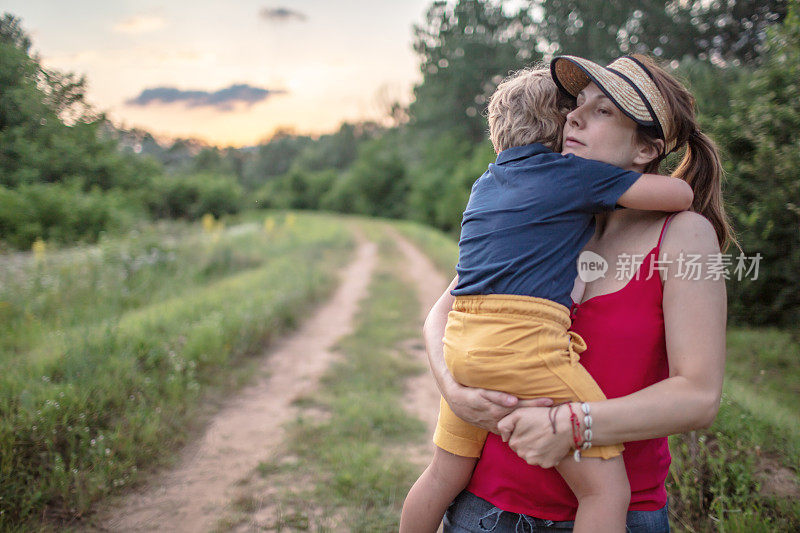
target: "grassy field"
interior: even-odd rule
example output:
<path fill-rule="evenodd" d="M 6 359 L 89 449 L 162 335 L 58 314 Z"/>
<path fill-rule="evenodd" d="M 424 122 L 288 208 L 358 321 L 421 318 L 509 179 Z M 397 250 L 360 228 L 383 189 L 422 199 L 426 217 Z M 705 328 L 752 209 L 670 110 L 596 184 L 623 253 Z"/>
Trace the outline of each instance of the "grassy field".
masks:
<path fill-rule="evenodd" d="M 789 333 L 775 330 L 752 330 L 732 328 L 728 332 L 726 379 L 721 407 L 714 425 L 708 430 L 672 437 L 673 463 L 668 485 L 672 499 L 673 523 L 676 531 L 768 532 L 800 530 L 800 408 L 796 405 L 800 386 L 800 368 L 797 364 L 800 353 L 800 345 Z"/>
<path fill-rule="evenodd" d="M 727 339 L 726 378 L 722 402 L 716 421 L 710 429 L 671 437 L 670 444 L 673 455 L 673 463 L 668 481 L 672 530 L 693 532 L 708 531 L 749 532 L 800 531 L 800 407 L 797 402 L 800 392 L 800 342 L 788 332 L 766 329 L 757 330 L 730 326 Z M 456 243 L 446 235 L 411 223 L 400 223 L 395 227 L 417 244 L 432 258 L 443 273 L 452 276 L 458 253 Z"/>
<path fill-rule="evenodd" d="M 121 238 L 104 240 L 97 246 L 0 257 L 0 526 L 0 530 L 26 529 L 43 517 L 69 520 L 82 514 L 101 496 L 136 481 L 141 471 L 169 459 L 169 451 L 184 441 L 210 392 L 227 390 L 243 381 L 246 356 L 261 352 L 271 339 L 293 325 L 311 302 L 321 299 L 332 289 L 336 273 L 350 255 L 354 241 L 342 219 L 305 214 L 253 213 L 226 225 L 207 219 L 204 225 L 160 224 Z"/>
<path fill-rule="evenodd" d="M 155 466 L 169 461 L 170 453 L 194 433 L 204 406 L 246 380 L 249 355 L 261 352 L 272 339 L 292 326 L 310 304 L 330 293 L 335 272 L 349 259 L 354 242 L 347 224 L 360 224 L 367 237 L 380 243 L 380 265 L 357 318 L 356 330 L 339 344 L 340 358 L 325 376 L 321 390 L 301 400 L 304 415 L 292 423 L 284 449 L 265 459 L 217 529 L 224 532 L 239 526 L 266 504 L 257 491 L 271 486 L 278 511 L 274 529 L 328 531 L 347 523 L 353 531 L 390 531 L 396 529 L 400 505 L 416 474 L 403 452 L 427 438 L 421 424 L 400 411 L 404 380 L 425 370 L 404 352 L 403 341 L 419 337 L 416 299 L 400 276 L 398 253 L 377 225 L 365 221 L 301 213 L 250 213 L 223 226 L 210 220 L 203 226 L 171 223 L 147 228 L 123 238 L 103 240 L 98 246 L 0 257 L 0 530 L 26 530 L 79 517 L 103 496 L 133 484 Z M 719 415 L 711 429 L 672 437 L 673 465 L 668 483 L 674 531 L 800 531 L 800 410 L 795 402 L 800 391 L 800 344 L 787 331 L 729 328 L 725 391 Z M 458 247 L 450 237 L 412 223 L 392 224 L 428 254 L 447 277 L 452 275 Z"/>

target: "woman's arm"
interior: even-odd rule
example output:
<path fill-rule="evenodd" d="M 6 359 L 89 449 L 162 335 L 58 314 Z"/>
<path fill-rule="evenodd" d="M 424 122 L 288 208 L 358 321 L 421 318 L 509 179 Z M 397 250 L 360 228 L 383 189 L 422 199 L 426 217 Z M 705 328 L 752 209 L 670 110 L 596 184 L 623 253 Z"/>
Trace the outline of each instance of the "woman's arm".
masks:
<path fill-rule="evenodd" d="M 519 402 L 516 397 L 502 392 L 462 386 L 453 378 L 445 363 L 442 340 L 444 336 L 448 314 L 455 298 L 449 292 L 457 285 L 457 275 L 428 314 L 423 329 L 423 335 L 431 371 L 443 396 L 455 414 L 469 423 L 497 433 L 497 422 L 512 411 Z M 523 405 L 551 405 L 550 399 L 525 401 Z"/>
<path fill-rule="evenodd" d="M 722 279 L 682 279 L 676 276 L 677 266 L 673 263 L 667 271 L 663 299 L 666 341 L 670 374 L 667 379 L 624 397 L 591 404 L 593 444 L 599 445 L 661 437 L 711 425 L 716 415 L 720 401 L 724 369 L 726 310 L 725 284 Z M 564 408 L 558 410 L 557 434 L 553 435 L 545 409 L 519 408 L 497 424 L 505 440 L 526 461 L 546 467 L 554 465 L 569 452 L 571 441 L 568 410 Z M 704 266 L 708 264 L 708 255 L 719 253 L 715 232 L 709 222 L 698 214 L 686 212 L 676 215 L 660 249 L 673 261 L 683 252 L 684 257 L 694 254 L 702 255 Z"/>

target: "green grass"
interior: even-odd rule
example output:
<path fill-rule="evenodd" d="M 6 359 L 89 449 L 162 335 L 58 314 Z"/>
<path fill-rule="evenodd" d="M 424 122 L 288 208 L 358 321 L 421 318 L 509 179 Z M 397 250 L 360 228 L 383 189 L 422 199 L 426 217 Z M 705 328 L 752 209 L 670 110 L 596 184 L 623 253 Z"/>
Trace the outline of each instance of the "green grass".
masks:
<path fill-rule="evenodd" d="M 183 442 L 210 391 L 223 391 L 237 384 L 247 355 L 259 353 L 274 336 L 293 326 L 305 309 L 333 289 L 336 271 L 348 259 L 354 240 L 342 220 L 317 215 L 260 213 L 217 233 L 204 232 L 198 225 L 161 225 L 141 234 L 102 243 L 99 247 L 57 251 L 38 259 L 19 255 L 0 259 L 16 270 L 5 270 L 0 300 L 4 327 L 0 369 L 0 529 L 24 528 L 45 515 L 67 520 L 84 514 L 96 499 L 136 480 L 140 471 L 167 460 L 175 446 Z M 263 223 L 266 216 L 275 220 L 269 232 Z"/>
<path fill-rule="evenodd" d="M 104 239 L 96 246 L 52 251 L 38 259 L 29 254 L 0 255 L 0 352 L 4 361 L 11 354 L 25 354 L 46 335 L 119 315 L 125 311 L 181 294 L 188 289 L 246 270 L 253 269 L 295 247 L 303 226 L 288 227 L 283 213 L 248 215 L 246 222 L 238 222 L 218 232 L 203 232 L 197 225 L 164 222 L 133 232 L 124 238 Z M 263 227 L 265 216 L 275 220 L 275 229 L 268 235 Z M 304 220 L 316 220 L 316 232 L 324 227 L 323 218 L 304 215 Z"/>
<path fill-rule="evenodd" d="M 770 481 L 766 466 L 772 471 L 781 467 L 789 479 L 794 479 L 794 494 L 798 494 L 800 455 L 800 410 L 797 406 L 797 390 L 800 383 L 800 367 L 796 363 L 800 354 L 800 347 L 788 332 L 771 329 L 755 330 L 731 328 L 728 333 L 728 357 L 723 397 L 719 413 L 713 426 L 709 430 L 671 437 L 673 464 L 668 487 L 672 496 L 671 504 L 675 514 L 674 526 L 677 531 L 800 531 L 800 502 L 789 493 L 783 494 L 765 490 Z"/>
<path fill-rule="evenodd" d="M 424 367 L 397 348 L 400 342 L 418 335 L 418 302 L 392 265 L 401 259 L 388 241 L 382 240 L 380 247 L 382 260 L 370 287 L 370 295 L 361 305 L 354 333 L 341 341 L 336 349 L 344 356 L 323 376 L 321 389 L 312 398 L 302 402 L 328 414 L 323 417 L 303 416 L 290 425 L 286 454 L 292 458 L 291 480 L 306 478 L 312 480 L 311 486 L 300 490 L 289 487 L 281 496 L 281 523 L 271 525 L 276 528 L 287 527 L 287 519 L 298 529 L 326 530 L 332 524 L 345 524 L 349 531 L 377 532 L 397 530 L 401 505 L 406 491 L 416 477 L 416 469 L 404 459 L 405 445 L 424 439 L 424 425 L 401 409 L 405 379 L 424 371 Z M 271 485 L 278 482 L 285 469 L 279 460 L 263 462 L 258 470 Z"/>
<path fill-rule="evenodd" d="M 440 272 L 444 274 L 449 281 L 455 276 L 455 266 L 458 261 L 458 248 L 457 241 L 450 236 L 436 229 L 413 222 L 404 221 L 392 223 L 392 226 L 409 239 L 425 253 L 434 263 Z"/>

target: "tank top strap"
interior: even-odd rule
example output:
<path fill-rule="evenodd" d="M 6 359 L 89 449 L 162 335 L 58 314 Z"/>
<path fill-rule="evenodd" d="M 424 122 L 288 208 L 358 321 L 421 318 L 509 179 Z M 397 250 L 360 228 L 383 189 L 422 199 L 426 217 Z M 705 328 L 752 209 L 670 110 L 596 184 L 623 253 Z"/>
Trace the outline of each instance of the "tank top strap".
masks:
<path fill-rule="evenodd" d="M 661 231 L 656 247 L 655 246 L 656 256 L 660 251 L 660 247 L 665 233 L 667 228 L 676 214 L 675 212 L 667 217 L 662 227 Z"/>

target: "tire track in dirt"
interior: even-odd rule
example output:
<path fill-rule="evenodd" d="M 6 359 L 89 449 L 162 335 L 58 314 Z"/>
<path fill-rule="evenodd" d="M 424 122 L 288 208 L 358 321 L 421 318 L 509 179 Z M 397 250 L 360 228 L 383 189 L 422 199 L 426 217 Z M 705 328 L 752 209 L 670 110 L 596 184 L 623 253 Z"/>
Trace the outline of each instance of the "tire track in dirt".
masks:
<path fill-rule="evenodd" d="M 433 305 L 451 282 L 440 273 L 429 258 L 407 239 L 392 228 L 387 228 L 387 232 L 392 238 L 405 259 L 403 274 L 416 292 L 420 307 L 419 336 L 410 340 L 404 348 L 428 368 L 428 361 L 422 337 L 422 326 L 427 315 Z M 404 405 L 410 414 L 420 419 L 426 424 L 427 434 L 426 440 L 423 445 L 409 447 L 407 454 L 409 460 L 419 467 L 420 473 L 428 465 L 434 448 L 431 438 L 437 421 L 440 393 L 431 373 L 427 371 L 407 381 Z"/>
<path fill-rule="evenodd" d="M 377 246 L 357 234 L 359 243 L 354 260 L 343 270 L 340 285 L 333 297 L 304 322 L 300 329 L 279 343 L 265 355 L 254 382 L 230 399 L 210 421 L 203 436 L 196 442 L 185 448 L 175 468 L 159 475 L 143 489 L 124 498 L 121 504 L 99 514 L 93 522 L 100 530 L 121 531 L 207 531 L 214 526 L 235 493 L 235 483 L 246 476 L 284 440 L 283 424 L 295 417 L 298 411 L 292 404 L 293 400 L 314 390 L 320 377 L 335 357 L 331 349 L 335 342 L 352 331 L 354 317 L 361 301 L 366 295 L 377 261 Z"/>

